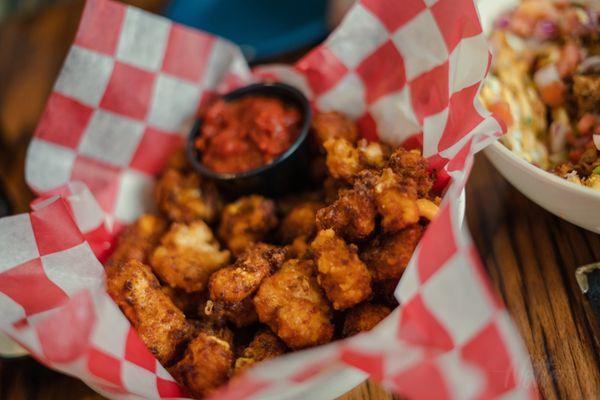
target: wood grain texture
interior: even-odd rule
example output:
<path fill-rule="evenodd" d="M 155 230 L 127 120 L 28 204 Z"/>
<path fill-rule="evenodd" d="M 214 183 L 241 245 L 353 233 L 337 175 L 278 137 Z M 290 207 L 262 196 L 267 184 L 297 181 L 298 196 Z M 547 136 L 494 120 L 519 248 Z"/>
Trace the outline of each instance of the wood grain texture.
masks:
<path fill-rule="evenodd" d="M 478 155 L 467 190 L 467 218 L 470 229 L 495 288 L 504 300 L 519 328 L 530 354 L 541 392 L 546 399 L 573 398 L 600 398 L 600 328 L 587 302 L 580 293 L 574 278 L 574 269 L 583 264 L 600 260 L 600 236 L 582 230 L 549 214 L 525 198 L 500 177 L 483 155 Z M 83 1 L 64 2 L 32 16 L 20 17 L 0 27 L 0 154 L 0 178 L 4 183 L 17 212 L 26 211 L 32 196 L 24 184 L 23 165 L 26 147 L 75 31 Z M 0 362 L 0 399 L 101 399 L 81 382 L 50 370 L 29 359 Z M 395 398 L 373 383 L 368 381 L 340 398 L 344 400 L 390 400 Z M 138 4 L 156 8 L 159 1 L 137 0 Z"/>
<path fill-rule="evenodd" d="M 501 295 L 519 328 L 530 354 L 541 392 L 546 399 L 573 398 L 600 398 L 600 327 L 589 304 L 580 292 L 575 279 L 575 268 L 600 259 L 600 236 L 583 230 L 548 213 L 527 199 L 508 184 L 481 154 L 474 167 L 474 172 L 467 188 L 467 216 L 470 229 L 494 285 Z"/>

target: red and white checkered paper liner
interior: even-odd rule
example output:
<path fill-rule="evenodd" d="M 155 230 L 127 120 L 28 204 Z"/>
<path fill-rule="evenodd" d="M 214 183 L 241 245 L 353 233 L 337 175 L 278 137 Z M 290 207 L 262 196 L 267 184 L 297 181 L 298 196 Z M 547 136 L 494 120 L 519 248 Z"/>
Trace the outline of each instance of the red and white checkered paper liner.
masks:
<path fill-rule="evenodd" d="M 230 399 L 255 398 L 271 394 L 281 398 L 304 385 L 309 386 L 339 369 L 355 366 L 391 390 L 417 399 L 536 398 L 537 394 L 528 356 L 505 308 L 492 291 L 472 243 L 459 220 L 457 202 L 470 170 L 474 154 L 501 134 L 502 127 L 475 100 L 491 59 L 472 0 L 362 0 L 355 5 L 336 32 L 294 66 L 271 65 L 250 71 L 237 48 L 229 42 L 170 22 L 163 18 L 107 0 L 88 0 L 77 35 L 56 83 L 28 152 L 26 174 L 30 186 L 41 196 L 30 213 L 0 219 L 0 327 L 40 361 L 53 368 L 78 377 L 100 393 L 113 398 L 171 398 L 184 396 L 169 374 L 149 353 L 131 326 L 105 292 L 102 262 L 119 230 L 147 208 L 154 174 L 161 170 L 170 151 L 182 144 L 182 132 L 206 96 L 256 80 L 276 78 L 301 88 L 318 110 L 340 110 L 356 119 L 365 137 L 421 147 L 433 166 L 440 171 L 438 185 L 450 184 L 438 218 L 430 224 L 396 292 L 402 305 L 373 331 L 261 364 L 219 391 L 215 397 Z"/>

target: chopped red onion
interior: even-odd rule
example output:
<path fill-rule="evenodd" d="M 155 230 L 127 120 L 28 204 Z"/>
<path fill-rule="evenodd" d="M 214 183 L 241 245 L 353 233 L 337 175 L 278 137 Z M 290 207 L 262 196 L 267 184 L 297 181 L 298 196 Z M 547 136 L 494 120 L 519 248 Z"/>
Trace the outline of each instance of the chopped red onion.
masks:
<path fill-rule="evenodd" d="M 557 26 L 554 22 L 547 20 L 539 20 L 536 25 L 534 32 L 534 36 L 539 39 L 544 40 L 550 39 L 555 37 L 558 32 Z"/>
<path fill-rule="evenodd" d="M 556 64 L 549 64 L 540 69 L 535 72 L 534 76 L 534 80 L 538 87 L 544 87 L 555 82 L 560 81 L 560 76 Z"/>
<path fill-rule="evenodd" d="M 586 8 L 586 13 L 588 17 L 588 27 L 594 30 L 598 27 L 598 15 L 595 9 L 591 7 Z"/>
<path fill-rule="evenodd" d="M 495 28 L 500 29 L 506 29 L 508 28 L 510 23 L 508 19 L 509 18 L 501 18 L 497 20 L 495 24 Z"/>
<path fill-rule="evenodd" d="M 560 152 L 564 147 L 566 142 L 566 138 L 569 131 L 569 127 L 558 121 L 553 121 L 549 129 L 549 137 L 550 149 L 553 154 Z"/>

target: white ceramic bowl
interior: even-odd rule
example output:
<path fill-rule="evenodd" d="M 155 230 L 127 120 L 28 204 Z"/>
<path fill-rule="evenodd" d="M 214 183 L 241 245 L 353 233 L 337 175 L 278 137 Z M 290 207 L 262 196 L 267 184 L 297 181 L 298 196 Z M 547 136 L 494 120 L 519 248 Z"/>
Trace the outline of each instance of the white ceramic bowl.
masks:
<path fill-rule="evenodd" d="M 501 174 L 514 186 L 527 197 L 548 211 L 576 225 L 600 234 L 600 191 L 592 189 L 567 181 L 531 164 L 517 156 L 499 142 L 495 142 L 484 151 L 486 155 Z"/>
<path fill-rule="evenodd" d="M 594 232 L 600 233 L 600 191 L 588 188 L 562 179 L 540 168 L 536 167 L 517 156 L 499 142 L 495 142 L 485 149 L 485 153 L 497 170 L 514 186 L 527 197 L 548 211 L 567 221 Z M 478 0 L 478 6 L 483 27 L 485 32 L 489 33 L 492 28 L 493 21 L 501 12 L 516 5 L 518 0 Z"/>

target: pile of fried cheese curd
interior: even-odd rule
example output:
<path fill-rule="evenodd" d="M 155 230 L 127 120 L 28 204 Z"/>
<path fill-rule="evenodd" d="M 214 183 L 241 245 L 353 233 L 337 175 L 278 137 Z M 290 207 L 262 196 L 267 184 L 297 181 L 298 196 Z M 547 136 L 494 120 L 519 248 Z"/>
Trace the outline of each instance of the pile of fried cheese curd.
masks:
<path fill-rule="evenodd" d="M 252 194 L 227 203 L 212 182 L 200 176 L 188 165 L 182 152 L 173 155 L 156 183 L 154 195 L 159 213 L 143 215 L 121 233 L 113 254 L 106 263 L 108 292 L 121 309 L 153 355 L 193 397 L 204 397 L 254 364 L 293 351 L 316 346 L 372 329 L 397 306 L 393 292 L 430 220 L 436 215 L 440 198 L 431 194 L 434 177 L 421 153 L 361 139 L 355 123 L 337 111 L 314 115 L 310 136 L 310 176 L 312 190 L 275 199 Z"/>

